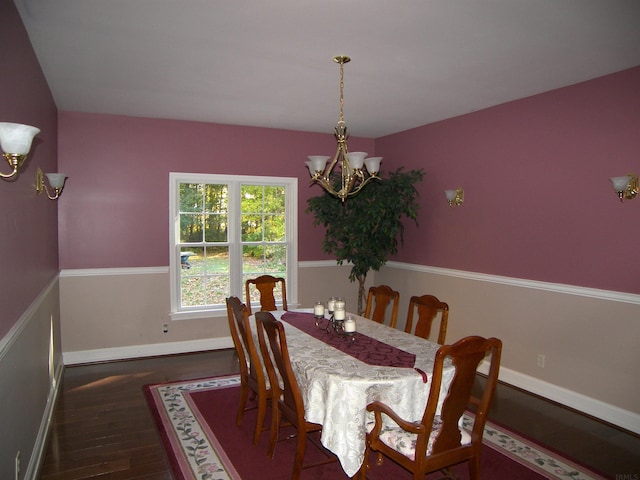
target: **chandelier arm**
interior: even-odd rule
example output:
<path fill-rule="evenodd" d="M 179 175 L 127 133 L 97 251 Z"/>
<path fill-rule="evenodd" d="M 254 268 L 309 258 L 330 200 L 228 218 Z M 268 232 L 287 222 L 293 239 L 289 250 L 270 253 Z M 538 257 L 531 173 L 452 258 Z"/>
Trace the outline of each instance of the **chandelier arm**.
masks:
<path fill-rule="evenodd" d="M 332 161 L 328 164 L 324 171 L 323 176 L 327 181 L 329 180 L 331 172 L 337 163 L 341 155 L 342 148 L 341 147 L 341 143 L 338 143 L 338 147 Z"/>
<path fill-rule="evenodd" d="M 348 163 L 344 154 L 342 154 L 341 163 L 341 192 L 348 192 L 350 183 L 351 183 L 350 178 L 350 171 Z M 340 198 L 343 198 L 342 194 Z"/>
<path fill-rule="evenodd" d="M 357 194 L 362 188 L 373 180 L 377 180 L 380 181 L 381 179 L 379 176 L 375 175 L 371 175 L 365 179 L 353 190 L 347 194 L 345 198 L 351 197 Z"/>
<path fill-rule="evenodd" d="M 354 176 L 359 180 L 359 184 L 362 184 L 367 181 L 367 179 L 365 175 L 364 170 L 361 169 L 354 172 L 355 174 Z"/>
<path fill-rule="evenodd" d="M 339 196 L 339 192 L 338 192 L 331 186 L 330 182 L 326 178 L 319 174 L 317 178 L 312 178 L 312 183 L 318 183 L 328 192 L 332 195 L 335 196 Z"/>
<path fill-rule="evenodd" d="M 344 184 L 345 192 L 351 192 L 356 182 L 356 180 L 362 175 L 357 175 L 361 172 L 350 170 L 350 173 L 343 177 L 344 181 Z"/>

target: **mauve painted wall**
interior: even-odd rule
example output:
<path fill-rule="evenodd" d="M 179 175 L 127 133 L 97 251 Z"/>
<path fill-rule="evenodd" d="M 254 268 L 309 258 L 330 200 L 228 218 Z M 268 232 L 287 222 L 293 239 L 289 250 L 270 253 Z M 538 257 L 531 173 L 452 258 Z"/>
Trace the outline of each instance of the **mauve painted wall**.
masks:
<path fill-rule="evenodd" d="M 54 278 L 58 271 L 57 204 L 38 196 L 33 189 L 36 169 L 39 165 L 46 172 L 56 171 L 57 139 L 57 110 L 16 8 L 12 1 L 0 1 L 0 56 L 4 72 L 0 77 L 0 121 L 29 124 L 41 129 L 33 144 L 31 152 L 18 177 L 11 180 L 0 179 L 0 251 L 2 255 L 0 270 L 0 339 L 8 332 L 43 288 Z M 0 157 L 0 171 L 6 174 L 11 170 L 4 157 Z"/>
<path fill-rule="evenodd" d="M 192 122 L 67 112 L 59 114 L 59 169 L 70 176 L 59 208 L 60 265 L 62 269 L 165 266 L 169 264 L 168 186 L 169 172 L 184 172 L 281 176 L 297 176 L 299 204 L 299 260 L 329 259 L 320 249 L 324 230 L 312 226 L 312 218 L 305 214 L 307 198 L 322 193 L 319 186 L 310 187 L 308 171 L 304 164 L 307 154 L 331 155 L 337 146 L 332 133 L 318 134 L 271 129 Z M 362 150 L 374 154 L 374 140 L 353 137 L 349 143 L 351 151 Z M 333 126 L 328 124 L 327 131 L 331 133 Z"/>
<path fill-rule="evenodd" d="M 640 172 L 640 67 L 631 69 L 561 89 L 381 138 L 376 140 L 376 153 L 395 163 L 410 168 L 424 167 L 426 174 L 420 189 L 422 207 L 418 228 L 407 224 L 404 248 L 394 260 L 411 263 L 640 294 L 640 199 L 619 203 L 608 177 Z M 465 189 L 465 204 L 459 208 L 449 208 L 442 191 L 459 186 Z"/>

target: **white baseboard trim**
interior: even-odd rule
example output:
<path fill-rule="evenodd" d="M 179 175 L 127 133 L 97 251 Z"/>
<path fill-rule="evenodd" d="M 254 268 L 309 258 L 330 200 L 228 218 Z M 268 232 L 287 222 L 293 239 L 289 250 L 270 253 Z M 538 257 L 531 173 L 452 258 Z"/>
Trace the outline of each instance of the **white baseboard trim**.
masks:
<path fill-rule="evenodd" d="M 499 377 L 500 381 L 509 384 L 594 417 L 640 435 L 640 414 L 635 413 L 567 389 L 501 366 Z M 488 362 L 483 362 L 478 370 L 482 373 L 488 374 Z"/>
<path fill-rule="evenodd" d="M 220 337 L 214 338 L 175 342 L 99 349 L 69 352 L 63 352 L 63 361 L 64 365 L 74 365 L 86 363 L 92 363 L 145 357 L 167 355 L 212 350 L 230 348 L 234 347 L 231 337 Z"/>

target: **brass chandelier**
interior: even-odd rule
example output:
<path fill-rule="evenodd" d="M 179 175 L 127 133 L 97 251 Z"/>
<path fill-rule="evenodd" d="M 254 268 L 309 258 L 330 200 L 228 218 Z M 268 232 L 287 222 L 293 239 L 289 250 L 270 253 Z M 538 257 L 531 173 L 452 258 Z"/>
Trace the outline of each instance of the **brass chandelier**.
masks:
<path fill-rule="evenodd" d="M 347 198 L 357 194 L 364 186 L 372 180 L 380 180 L 378 174 L 382 157 L 367 157 L 367 152 L 348 152 L 347 143 L 348 133 L 343 114 L 344 102 L 343 90 L 344 86 L 344 64 L 352 60 L 347 56 L 336 56 L 332 60 L 340 65 L 340 104 L 339 119 L 334 130 L 337 143 L 337 149 L 332 161 L 328 163 L 329 156 L 314 155 L 308 156 L 307 164 L 311 177 L 311 182 L 320 184 L 327 192 L 339 198 L 344 202 Z M 338 190 L 332 185 L 331 175 L 337 164 L 341 170 L 341 182 Z"/>

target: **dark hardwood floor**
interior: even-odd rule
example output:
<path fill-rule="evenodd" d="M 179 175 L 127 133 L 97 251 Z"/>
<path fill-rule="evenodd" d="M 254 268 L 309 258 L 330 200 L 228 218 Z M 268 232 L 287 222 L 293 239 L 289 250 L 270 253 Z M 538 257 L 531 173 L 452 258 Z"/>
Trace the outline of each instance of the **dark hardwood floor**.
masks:
<path fill-rule="evenodd" d="M 199 378 L 237 372 L 237 359 L 231 349 L 208 352 L 69 367 L 65 369 L 62 388 L 56 407 L 39 478 L 43 480 L 119 480 L 124 479 L 169 480 L 173 478 L 157 431 L 142 391 L 144 385 L 176 380 Z M 490 415 L 491 419 L 537 440 L 615 479 L 640 479 L 640 437 L 603 423 L 505 385 L 500 385 Z"/>

